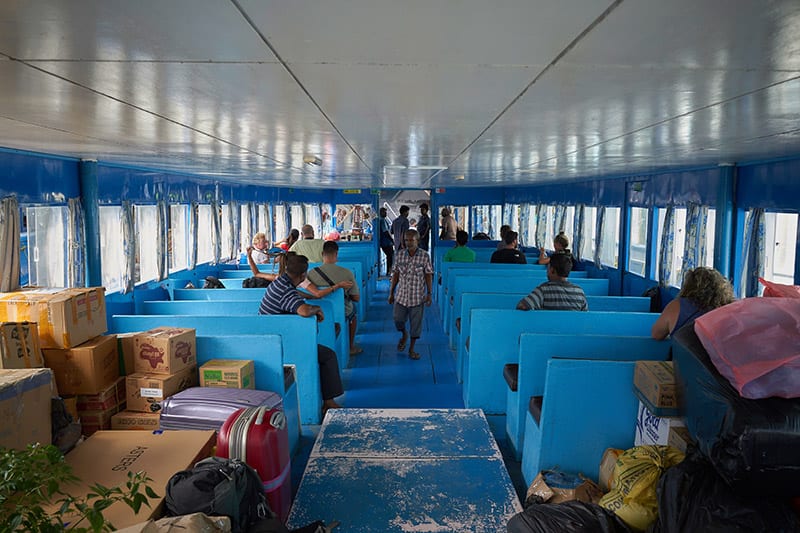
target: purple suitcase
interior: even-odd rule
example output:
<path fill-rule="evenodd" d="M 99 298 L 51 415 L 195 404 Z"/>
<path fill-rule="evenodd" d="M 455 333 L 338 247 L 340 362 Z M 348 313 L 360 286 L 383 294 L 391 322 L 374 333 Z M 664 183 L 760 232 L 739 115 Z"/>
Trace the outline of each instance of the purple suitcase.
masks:
<path fill-rule="evenodd" d="M 162 403 L 162 408 L 160 412 L 160 428 L 165 429 L 208 430 L 208 429 L 219 430 L 228 417 L 240 408 L 261 407 L 282 409 L 282 397 L 276 393 L 249 389 L 216 388 L 208 387 L 192 387 L 165 399 Z"/>

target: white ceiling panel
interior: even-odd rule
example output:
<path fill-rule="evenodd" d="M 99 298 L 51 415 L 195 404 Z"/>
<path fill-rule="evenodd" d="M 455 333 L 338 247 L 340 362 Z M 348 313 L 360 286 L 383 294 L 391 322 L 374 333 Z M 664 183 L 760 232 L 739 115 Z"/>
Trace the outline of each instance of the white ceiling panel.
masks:
<path fill-rule="evenodd" d="M 393 0 L 70 0 L 10 0 L 0 3 L 0 146 L 215 177 L 223 181 L 305 187 L 368 188 L 499 186 L 620 175 L 800 154 L 800 0 L 672 0 Z M 321 158 L 321 167 L 302 163 L 307 155 Z"/>

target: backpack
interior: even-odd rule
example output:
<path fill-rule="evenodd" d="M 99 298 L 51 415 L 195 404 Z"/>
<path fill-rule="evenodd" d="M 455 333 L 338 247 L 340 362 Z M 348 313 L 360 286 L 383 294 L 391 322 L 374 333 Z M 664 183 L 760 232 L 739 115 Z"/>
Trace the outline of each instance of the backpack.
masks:
<path fill-rule="evenodd" d="M 217 278 L 213 276 L 207 276 L 203 287 L 204 289 L 213 288 L 211 289 L 225 288 L 224 284 Z"/>
<path fill-rule="evenodd" d="M 254 276 L 247 278 L 242 281 L 242 288 L 264 288 L 270 285 L 271 281 L 266 279 Z"/>
<path fill-rule="evenodd" d="M 166 507 L 168 516 L 177 516 L 199 512 L 212 516 L 228 516 L 231 520 L 233 533 L 243 533 L 253 524 L 275 516 L 269 508 L 265 496 L 262 483 L 257 472 L 241 460 L 210 457 L 199 462 L 191 469 L 178 472 L 171 477 L 166 488 Z"/>
<path fill-rule="evenodd" d="M 649 297 L 651 301 L 650 302 L 650 313 L 659 313 L 662 311 L 661 304 L 661 294 L 660 290 L 658 286 L 653 286 L 644 291 L 642 295 L 644 297 Z"/>

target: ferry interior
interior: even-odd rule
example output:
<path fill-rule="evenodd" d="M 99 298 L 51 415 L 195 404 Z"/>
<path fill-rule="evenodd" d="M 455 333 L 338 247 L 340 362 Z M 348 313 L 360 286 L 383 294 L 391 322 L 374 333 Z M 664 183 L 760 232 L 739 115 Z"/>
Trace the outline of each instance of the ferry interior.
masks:
<path fill-rule="evenodd" d="M 338 531 L 505 531 L 509 519 L 522 511 L 528 487 L 541 469 L 571 468 L 597 481 L 596 448 L 632 448 L 638 404 L 631 391 L 635 363 L 588 341 L 592 336 L 618 335 L 624 343 L 650 343 L 650 324 L 678 294 L 688 269 L 711 266 L 731 283 L 736 300 L 759 298 L 765 282 L 800 286 L 800 3 L 796 0 L 493 0 L 291 0 L 13 0 L 0 2 L 0 311 L 7 293 L 34 288 L 104 287 L 108 335 L 166 326 L 191 327 L 224 358 L 245 359 L 245 346 L 278 343 L 283 361 L 257 363 L 256 387 L 277 383 L 290 418 L 292 528 L 317 519 L 342 522 Z M 355 342 L 364 352 L 352 355 L 344 315 L 316 325 L 318 342 L 336 348 L 344 390 L 341 409 L 319 410 L 318 376 L 306 376 L 306 325 L 270 325 L 257 315 L 260 296 L 240 283 L 251 274 L 245 253 L 256 232 L 264 232 L 271 248 L 306 224 L 318 238 L 339 239 L 339 262 L 354 270 L 360 291 Z M 421 203 L 429 205 L 432 304 L 425 308 L 418 360 L 411 359 L 395 325 L 387 258 L 379 245 L 381 207 L 393 221 L 405 204 L 418 225 Z M 544 273 L 489 272 L 489 255 L 501 243 L 500 226 L 509 224 L 530 264 L 553 251 L 553 236 L 565 232 L 574 261 L 572 281 L 585 287 L 591 317 L 533 321 L 513 303 L 544 281 Z M 451 212 L 487 272 L 470 274 L 442 261 L 453 243 L 440 237 L 443 209 Z M 544 361 L 536 371 L 516 363 L 521 348 L 541 341 L 604 354 L 617 365 L 588 358 Z M 220 279 L 228 295 L 184 305 L 185 287 L 202 288 L 208 275 Z M 623 403 L 626 420 L 604 421 L 599 409 Z M 653 345 L 653 359 L 686 357 L 674 337 L 670 354 Z M 594 439 L 619 423 L 630 439 Z M 592 406 L 601 385 L 625 390 Z M 319 304 L 339 316 L 339 291 Z M 284 383 L 284 366 L 292 364 L 296 383 Z M 491 293 L 493 304 L 480 303 L 478 292 Z M 800 443 L 798 424 L 786 442 Z M 573 394 L 556 396 L 556 382 Z M 277 261 L 257 267 L 274 273 Z"/>

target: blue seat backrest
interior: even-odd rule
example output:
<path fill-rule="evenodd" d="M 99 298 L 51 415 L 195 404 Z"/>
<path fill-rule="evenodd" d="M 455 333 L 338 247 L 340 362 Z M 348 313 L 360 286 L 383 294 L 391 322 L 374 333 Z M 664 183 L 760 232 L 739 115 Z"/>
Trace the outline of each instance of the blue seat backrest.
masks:
<path fill-rule="evenodd" d="M 302 424 L 318 424 L 321 420 L 321 396 L 318 364 L 317 359 L 317 324 L 315 318 L 304 318 L 297 315 L 208 316 L 164 315 L 116 315 L 111 318 L 109 325 L 109 333 L 136 332 L 143 331 L 162 326 L 194 328 L 198 336 L 265 335 L 280 335 L 283 341 L 282 345 L 285 363 L 296 365 L 301 418 Z"/>
<path fill-rule="evenodd" d="M 495 293 L 466 292 L 462 294 L 460 313 L 456 316 L 461 319 L 461 329 L 456 331 L 456 341 L 457 371 L 459 379 L 463 379 L 463 363 L 465 355 L 465 345 L 471 322 L 471 311 L 478 308 L 487 309 L 514 309 L 519 300 L 528 294 L 519 292 L 506 294 Z M 648 312 L 650 305 L 650 299 L 645 297 L 601 296 L 590 296 L 586 297 L 590 311 Z"/>
<path fill-rule="evenodd" d="M 635 363 L 626 361 L 555 359 L 548 362 L 546 381 L 540 424 L 541 431 L 537 470 L 557 466 L 569 472 L 583 472 L 596 480 L 603 451 L 609 447 L 629 449 L 633 444 L 638 403 L 632 389 L 632 383 Z M 526 480 L 532 469 L 529 464 L 538 458 L 526 448 L 523 457 L 523 470 Z"/>
<path fill-rule="evenodd" d="M 465 357 L 464 390 L 465 407 L 480 408 L 491 414 L 505 413 L 506 383 L 502 374 L 503 364 L 514 363 L 518 361 L 520 334 L 527 333 L 602 334 L 636 336 L 649 336 L 651 327 L 659 315 L 648 313 L 556 311 L 527 311 L 484 309 L 472 309 L 470 321 L 470 347 Z"/>

